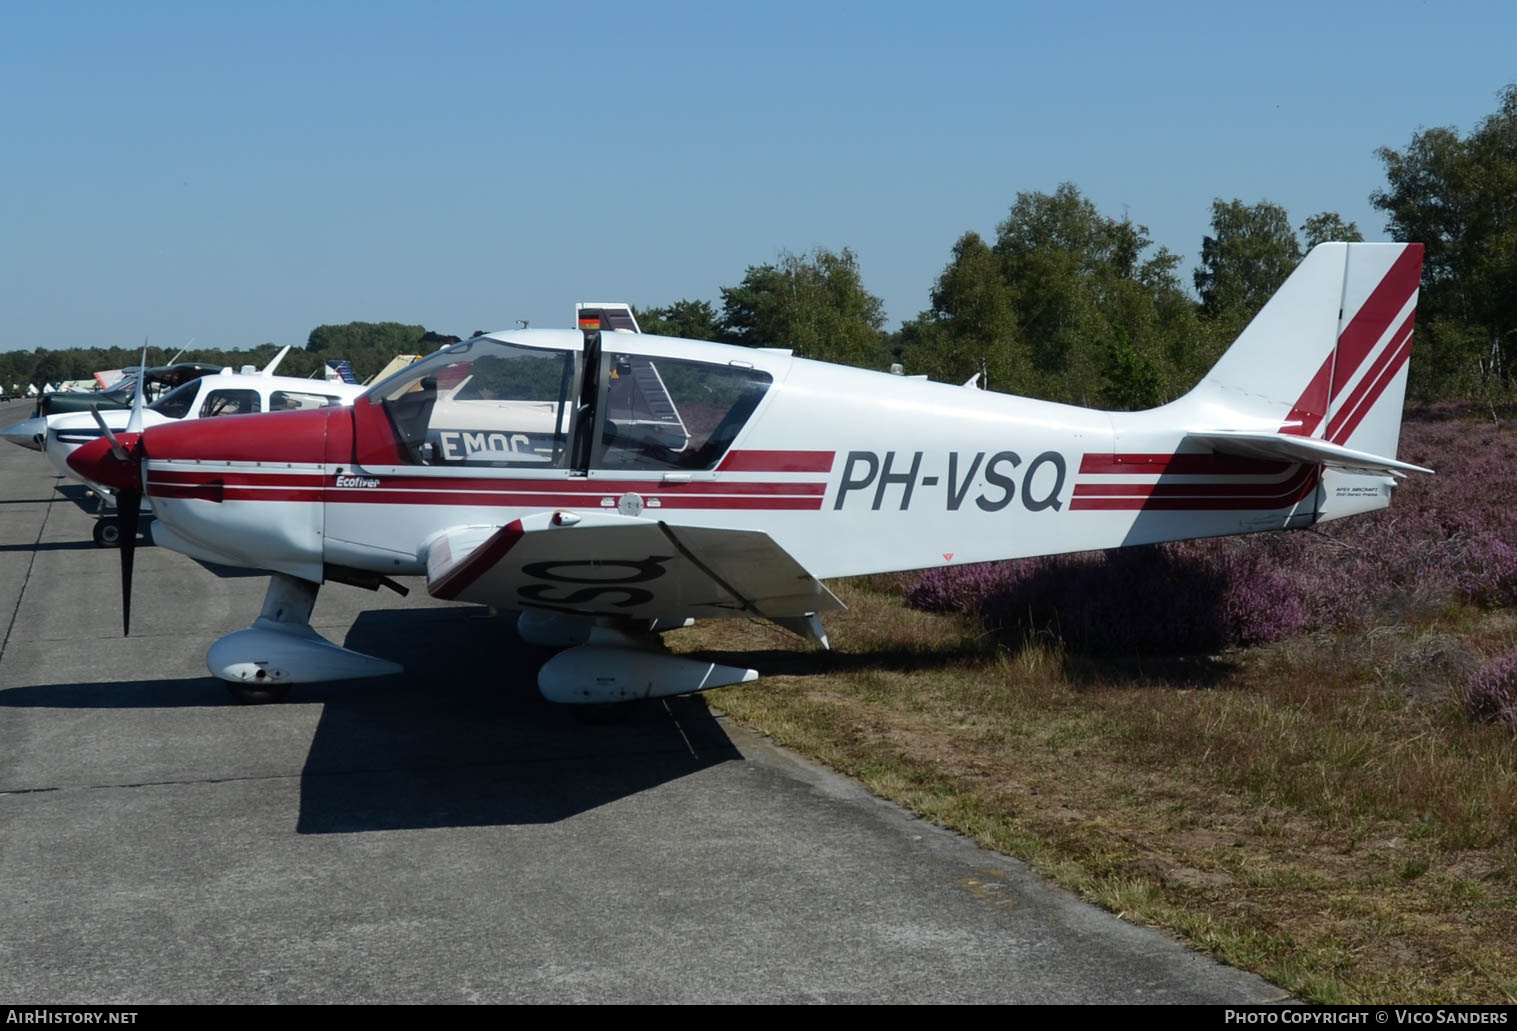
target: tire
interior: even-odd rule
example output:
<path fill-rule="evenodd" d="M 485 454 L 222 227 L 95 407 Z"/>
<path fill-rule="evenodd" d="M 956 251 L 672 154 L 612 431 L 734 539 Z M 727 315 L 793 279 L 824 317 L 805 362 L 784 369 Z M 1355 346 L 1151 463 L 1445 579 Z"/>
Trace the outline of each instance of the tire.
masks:
<path fill-rule="evenodd" d="M 121 529 L 119 521 L 115 518 L 103 518 L 96 521 L 92 534 L 94 542 L 97 546 L 104 548 L 119 548 L 121 543 Z"/>

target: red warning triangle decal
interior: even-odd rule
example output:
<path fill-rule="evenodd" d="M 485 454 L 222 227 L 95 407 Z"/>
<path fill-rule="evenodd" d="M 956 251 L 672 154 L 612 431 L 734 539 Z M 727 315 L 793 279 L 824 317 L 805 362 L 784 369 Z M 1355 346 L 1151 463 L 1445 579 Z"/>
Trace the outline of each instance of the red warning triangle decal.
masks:
<path fill-rule="evenodd" d="M 943 557 L 945 561 L 952 561 L 954 553 L 942 553 Z"/>

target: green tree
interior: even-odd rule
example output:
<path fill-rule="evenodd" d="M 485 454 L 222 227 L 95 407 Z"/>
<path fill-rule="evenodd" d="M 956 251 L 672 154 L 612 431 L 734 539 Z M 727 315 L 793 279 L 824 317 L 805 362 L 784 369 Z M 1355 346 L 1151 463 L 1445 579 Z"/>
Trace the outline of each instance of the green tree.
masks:
<path fill-rule="evenodd" d="M 1158 406 L 1165 401 L 1162 378 L 1154 360 L 1134 349 L 1119 331 L 1109 346 L 1106 365 L 1106 383 L 1102 389 L 1102 398 L 1109 407 L 1120 410 L 1139 410 Z"/>
<path fill-rule="evenodd" d="M 1308 218 L 1300 228 L 1307 252 L 1323 242 L 1363 242 L 1363 237 L 1355 222 L 1345 222 L 1337 212 L 1325 211 Z"/>
<path fill-rule="evenodd" d="M 36 358 L 29 376 L 30 381 L 42 390 L 51 385 L 56 387 L 63 376 L 64 361 L 62 352 L 56 352 L 43 348 L 39 348 L 35 351 Z"/>
<path fill-rule="evenodd" d="M 977 233 L 967 232 L 955 243 L 950 261 L 938 279 L 930 295 L 933 308 L 902 326 L 900 356 L 909 371 L 947 382 L 963 382 L 978 372 L 983 373 L 982 388 L 1011 389 L 1028 381 L 1029 365 L 1025 349 L 1018 344 L 1016 304 L 999 258 Z"/>
<path fill-rule="evenodd" d="M 424 354 L 436 349 L 437 341 L 454 339 L 450 336 L 432 333 L 422 326 L 389 322 L 374 323 L 352 322 L 347 324 L 318 326 L 309 335 L 306 347 L 307 353 L 314 352 L 320 361 L 329 358 L 348 360 L 360 382 L 378 372 L 397 354 L 414 353 Z"/>
<path fill-rule="evenodd" d="M 1018 334 L 1026 348 L 1032 372 L 1025 393 L 1093 406 L 1102 403 L 1108 368 L 1106 351 L 1119 333 L 1136 352 L 1154 361 L 1162 348 L 1153 294 L 1172 287 L 1172 256 L 1162 249 L 1146 263 L 1142 255 L 1152 246 L 1146 228 L 1129 220 L 1107 218 L 1071 184 L 1064 183 L 1052 194 L 1021 192 L 998 230 L 994 252 L 1001 258 L 1008 285 L 1018 304 Z"/>
<path fill-rule="evenodd" d="M 1209 353 L 1193 304 L 1174 273 L 1180 259 L 1162 247 L 1154 250 L 1146 228 L 1129 220 L 1105 217 L 1068 182 L 1051 194 L 1020 192 L 990 246 L 973 232 L 961 236 L 931 295 L 932 307 L 902 327 L 901 346 L 909 371 L 922 371 L 946 381 L 959 382 L 982 370 L 991 389 L 1080 404 L 1132 408 L 1161 403 L 1195 381 L 1189 371 L 1198 355 Z"/>
<path fill-rule="evenodd" d="M 1301 261 L 1302 251 L 1284 208 L 1266 201 L 1250 206 L 1237 199 L 1227 202 L 1217 199 L 1212 203 L 1212 234 L 1203 238 L 1200 264 L 1194 271 L 1194 284 L 1201 298 L 1203 312 L 1210 317 L 1245 315 L 1252 318 Z"/>
<path fill-rule="evenodd" d="M 749 346 L 789 347 L 799 356 L 866 367 L 877 367 L 882 360 L 884 311 L 881 300 L 864 289 L 855 254 L 846 248 L 839 253 L 820 248 L 808 255 L 782 254 L 778 263 L 749 267 L 740 285 L 721 289 L 723 304 L 720 327 L 724 341 Z"/>
<path fill-rule="evenodd" d="M 639 326 L 644 333 L 704 341 L 717 341 L 721 334 L 717 312 L 711 303 L 703 300 L 681 299 L 668 306 L 634 310 Z"/>
<path fill-rule="evenodd" d="M 1427 345 L 1412 363 L 1412 392 L 1423 397 L 1473 377 L 1509 382 L 1517 356 L 1517 185 L 1517 83 L 1501 90 L 1498 110 L 1463 137 L 1451 126 L 1418 131 L 1404 151 L 1382 148 L 1376 152 L 1385 166 L 1387 185 L 1371 194 L 1371 204 L 1388 215 L 1387 230 L 1398 239 L 1423 243 L 1425 250 L 1418 324 L 1442 327 L 1441 332 L 1422 334 Z M 1471 330 L 1478 330 L 1485 342 L 1479 350 L 1470 348 Z M 1474 361 L 1474 369 L 1450 367 Z"/>
<path fill-rule="evenodd" d="M 385 322 L 377 323 L 352 322 L 339 325 L 319 325 L 309 334 L 306 346 L 307 351 L 333 352 L 337 357 L 343 357 L 342 352 L 368 348 L 373 346 L 388 347 L 399 353 L 416 344 L 427 332 L 424 326 Z"/>

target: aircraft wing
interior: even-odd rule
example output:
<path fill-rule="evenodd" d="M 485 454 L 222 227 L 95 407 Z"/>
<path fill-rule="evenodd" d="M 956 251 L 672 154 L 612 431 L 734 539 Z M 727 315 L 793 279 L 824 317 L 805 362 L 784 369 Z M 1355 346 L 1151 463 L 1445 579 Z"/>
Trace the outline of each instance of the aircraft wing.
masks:
<path fill-rule="evenodd" d="M 1287 434 L 1216 430 L 1187 433 L 1185 442 L 1200 444 L 1218 453 L 1243 457 L 1308 464 L 1319 464 L 1351 473 L 1402 476 L 1409 472 L 1432 473 L 1431 469 L 1351 449 L 1321 439 Z"/>
<path fill-rule="evenodd" d="M 500 527 L 461 527 L 437 536 L 427 548 L 428 591 L 434 596 L 514 609 L 666 620 L 751 614 L 786 624 L 798 618 L 845 608 L 842 602 L 763 531 L 687 526 L 610 514 L 561 512 L 533 515 Z"/>

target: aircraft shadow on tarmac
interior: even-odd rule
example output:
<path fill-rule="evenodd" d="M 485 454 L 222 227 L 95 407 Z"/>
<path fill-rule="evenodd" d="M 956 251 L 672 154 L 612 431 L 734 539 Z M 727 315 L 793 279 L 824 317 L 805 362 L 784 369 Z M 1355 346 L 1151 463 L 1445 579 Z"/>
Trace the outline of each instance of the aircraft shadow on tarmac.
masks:
<path fill-rule="evenodd" d="M 114 681 L 26 686 L 0 689 L 0 708 L 115 709 L 171 709 L 205 707 L 222 707 L 233 704 L 219 682 L 211 677 L 194 679 L 166 680 Z"/>
<path fill-rule="evenodd" d="M 699 698 L 633 703 L 615 722 L 588 726 L 567 708 L 544 701 L 535 687 L 536 670 L 551 652 L 522 645 L 507 621 L 490 617 L 482 609 L 458 607 L 371 611 L 361 614 L 343 642 L 345 646 L 405 664 L 407 672 L 396 677 L 296 686 L 285 705 L 322 704 L 322 712 L 302 771 L 297 832 L 311 834 L 556 822 L 742 756 Z M 218 680 L 208 678 L 50 685 L 0 690 L 0 707 L 95 708 L 180 708 L 236 705 Z"/>
<path fill-rule="evenodd" d="M 92 516 L 98 512 L 99 500 L 90 489 L 79 483 L 70 483 L 60 479 L 53 489 L 61 496 Z"/>
<path fill-rule="evenodd" d="M 82 540 L 78 541 L 56 541 L 0 545 L 0 553 L 23 552 L 37 552 L 75 550 L 100 550 L 98 546 L 91 540 Z"/>
<path fill-rule="evenodd" d="M 537 669 L 552 652 L 521 644 L 508 622 L 473 608 L 368 611 L 359 617 L 343 642 L 347 647 L 405 664 L 408 673 L 340 691 L 342 684 L 332 684 L 304 771 L 299 832 L 317 834 L 386 829 L 554 822 L 741 756 L 701 700 L 686 698 L 633 704 L 615 723 L 588 726 L 565 707 L 545 702 L 534 685 Z"/>

